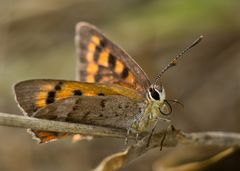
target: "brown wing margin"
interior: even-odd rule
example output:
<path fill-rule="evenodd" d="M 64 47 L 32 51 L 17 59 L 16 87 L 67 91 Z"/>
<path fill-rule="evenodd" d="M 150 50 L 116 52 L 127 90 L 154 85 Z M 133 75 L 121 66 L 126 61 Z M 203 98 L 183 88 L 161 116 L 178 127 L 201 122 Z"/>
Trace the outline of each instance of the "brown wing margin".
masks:
<path fill-rule="evenodd" d="M 77 81 L 91 82 L 110 83 L 117 84 L 131 88 L 136 90 L 142 93 L 150 86 L 150 82 L 144 71 L 141 68 L 127 53 L 110 40 L 104 35 L 94 26 L 84 22 L 81 22 L 76 25 L 76 29 L 75 42 L 78 60 L 77 65 Z"/>

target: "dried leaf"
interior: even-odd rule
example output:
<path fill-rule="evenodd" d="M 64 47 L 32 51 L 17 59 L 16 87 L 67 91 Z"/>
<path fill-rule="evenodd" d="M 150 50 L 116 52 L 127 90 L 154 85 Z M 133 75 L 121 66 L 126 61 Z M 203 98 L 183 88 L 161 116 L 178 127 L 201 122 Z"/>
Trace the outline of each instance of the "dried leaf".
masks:
<path fill-rule="evenodd" d="M 236 149 L 235 147 L 231 147 L 224 150 L 209 158 L 199 161 L 195 162 L 191 162 L 174 166 L 164 166 L 160 161 L 155 165 L 153 170 L 156 171 L 199 171 L 204 169 L 218 162 L 232 154 L 236 151 Z"/>
<path fill-rule="evenodd" d="M 129 151 L 129 149 L 125 150 L 126 151 L 116 153 L 105 158 L 94 171 L 114 171 L 122 167 L 124 163 L 124 159 L 125 160 L 127 155 Z"/>

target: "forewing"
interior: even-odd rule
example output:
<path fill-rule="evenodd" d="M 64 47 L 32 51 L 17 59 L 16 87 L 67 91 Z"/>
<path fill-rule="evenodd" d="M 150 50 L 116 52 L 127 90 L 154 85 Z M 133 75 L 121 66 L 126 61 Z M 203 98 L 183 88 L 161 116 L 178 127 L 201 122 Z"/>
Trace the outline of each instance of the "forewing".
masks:
<path fill-rule="evenodd" d="M 137 63 L 124 51 L 105 36 L 94 26 L 83 22 L 77 23 L 76 30 L 75 43 L 76 45 L 78 62 L 77 65 L 77 80 L 85 82 L 111 83 L 117 84 L 137 90 L 143 94 L 149 86 L 150 82 L 145 73 Z"/>
<path fill-rule="evenodd" d="M 28 116 L 32 116 L 32 114 L 41 108 L 45 107 L 45 106 L 65 98 L 75 96 L 99 96 L 118 95 L 122 95 L 130 98 L 131 99 L 137 99 L 141 100 L 143 98 L 138 92 L 128 88 L 117 85 L 100 84 L 92 83 L 83 83 L 74 81 L 58 80 L 43 80 L 30 80 L 21 82 L 16 84 L 14 88 L 16 96 L 16 99 L 19 105 Z"/>

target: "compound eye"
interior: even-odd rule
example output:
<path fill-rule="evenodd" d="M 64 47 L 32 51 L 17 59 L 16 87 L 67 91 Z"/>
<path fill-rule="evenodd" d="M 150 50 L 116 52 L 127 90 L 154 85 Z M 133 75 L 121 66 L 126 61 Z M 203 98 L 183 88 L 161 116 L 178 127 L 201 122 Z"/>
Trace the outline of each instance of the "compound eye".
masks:
<path fill-rule="evenodd" d="M 153 88 L 149 88 L 150 95 L 152 99 L 156 100 L 160 100 L 160 96 L 158 91 L 157 91 Z"/>

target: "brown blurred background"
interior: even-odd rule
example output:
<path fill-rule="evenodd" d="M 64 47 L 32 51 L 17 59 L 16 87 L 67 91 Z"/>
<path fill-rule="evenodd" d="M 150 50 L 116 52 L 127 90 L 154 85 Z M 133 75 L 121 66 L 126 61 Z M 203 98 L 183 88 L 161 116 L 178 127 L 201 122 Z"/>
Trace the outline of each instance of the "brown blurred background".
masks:
<path fill-rule="evenodd" d="M 161 69 L 178 53 L 200 35 L 204 34 L 204 40 L 196 47 L 186 54 L 185 58 L 179 62 L 177 67 L 173 68 L 164 75 L 163 82 L 169 99 L 176 98 L 184 104 L 184 109 L 176 105 L 172 117 L 173 125 L 187 132 L 200 131 L 240 131 L 240 43 L 240 2 L 236 0 L 209 0 L 196 1 L 184 0 L 180 1 L 154 0 L 147 1 L 143 0 L 106 0 L 102 1 L 96 0 L 71 0 L 67 1 L 61 0 L 44 0 L 40 1 L 20 0 L 0 0 L 0 111 L 15 114 L 21 114 L 14 100 L 12 89 L 13 84 L 21 80 L 40 78 L 75 79 L 75 66 L 74 29 L 76 22 L 85 21 L 93 24 L 100 28 L 109 38 L 118 44 L 130 54 L 142 67 L 152 80 Z M 84 141 L 73 143 L 68 139 L 42 145 L 37 145 L 23 129 L 0 127 L 0 171 L 82 171 L 92 169 L 106 156 L 124 148 L 123 141 L 116 139 L 95 139 L 91 141 Z M 197 150 L 197 154 L 215 153 L 218 148 L 180 148 L 174 149 L 165 149 L 161 152 L 157 149 L 150 152 L 122 170 L 138 170 L 142 171 L 157 170 L 153 165 L 157 161 L 171 160 L 173 156 L 179 155 L 178 163 L 187 154 Z M 234 159 L 231 163 L 232 168 L 239 168 L 239 164 Z M 229 168 L 229 164 L 220 169 Z M 234 158 L 240 160 L 239 156 Z"/>

